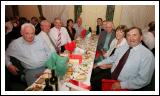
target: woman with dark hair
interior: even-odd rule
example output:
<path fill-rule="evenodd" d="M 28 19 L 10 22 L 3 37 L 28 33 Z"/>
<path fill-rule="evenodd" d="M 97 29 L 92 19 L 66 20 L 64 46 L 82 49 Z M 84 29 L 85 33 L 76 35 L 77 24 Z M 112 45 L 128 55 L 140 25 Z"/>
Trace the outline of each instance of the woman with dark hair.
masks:
<path fill-rule="evenodd" d="M 102 30 L 103 30 L 102 27 L 103 22 L 102 18 L 98 18 L 97 21 L 96 31 L 96 35 L 99 35 Z"/>
<path fill-rule="evenodd" d="M 67 22 L 67 27 L 66 28 L 70 37 L 72 41 L 74 40 L 76 31 L 73 27 L 73 20 L 72 19 L 68 19 Z"/>

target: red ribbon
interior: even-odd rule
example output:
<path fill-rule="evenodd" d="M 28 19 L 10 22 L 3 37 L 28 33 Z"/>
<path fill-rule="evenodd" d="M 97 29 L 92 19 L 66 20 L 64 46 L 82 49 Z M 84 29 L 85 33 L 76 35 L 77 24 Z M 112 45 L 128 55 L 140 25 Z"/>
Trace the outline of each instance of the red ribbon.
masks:
<path fill-rule="evenodd" d="M 91 86 L 89 86 L 81 82 L 80 82 L 72 79 L 68 81 L 73 84 L 82 88 L 90 90 L 91 88 Z"/>

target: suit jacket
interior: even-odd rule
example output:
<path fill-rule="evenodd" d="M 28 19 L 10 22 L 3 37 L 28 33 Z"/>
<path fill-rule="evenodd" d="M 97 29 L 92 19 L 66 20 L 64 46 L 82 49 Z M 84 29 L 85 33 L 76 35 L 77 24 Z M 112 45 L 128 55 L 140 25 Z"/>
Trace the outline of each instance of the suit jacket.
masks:
<path fill-rule="evenodd" d="M 107 33 L 106 31 L 102 31 L 100 34 L 98 41 L 97 48 L 97 50 L 101 51 L 99 50 L 103 49 L 104 45 L 106 39 Z M 111 42 L 115 37 L 115 30 L 113 30 L 112 33 L 109 43 L 109 47 L 111 43 Z"/>
<path fill-rule="evenodd" d="M 99 35 L 100 33 L 100 29 L 99 31 L 100 26 L 98 24 L 96 27 L 96 35 Z M 105 30 L 101 28 L 101 32 Z"/>
<path fill-rule="evenodd" d="M 41 32 L 40 23 L 39 23 L 35 25 L 35 33 L 36 35 L 40 33 Z"/>
<path fill-rule="evenodd" d="M 66 28 L 71 39 L 73 42 L 76 32 L 76 31 L 73 27 L 72 30 L 72 34 L 68 28 L 67 26 Z"/>

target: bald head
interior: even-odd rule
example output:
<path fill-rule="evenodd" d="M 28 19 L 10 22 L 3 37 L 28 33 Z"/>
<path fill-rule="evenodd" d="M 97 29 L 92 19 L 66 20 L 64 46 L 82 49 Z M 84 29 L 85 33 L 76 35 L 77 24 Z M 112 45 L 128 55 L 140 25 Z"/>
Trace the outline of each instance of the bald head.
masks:
<path fill-rule="evenodd" d="M 83 18 L 79 17 L 78 16 L 77 21 L 78 26 L 81 26 L 82 24 L 82 19 Z"/>

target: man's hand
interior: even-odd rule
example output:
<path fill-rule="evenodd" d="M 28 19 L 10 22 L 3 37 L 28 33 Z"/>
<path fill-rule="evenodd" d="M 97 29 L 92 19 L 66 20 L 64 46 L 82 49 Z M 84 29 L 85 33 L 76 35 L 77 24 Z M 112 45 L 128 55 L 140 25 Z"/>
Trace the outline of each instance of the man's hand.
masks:
<path fill-rule="evenodd" d="M 19 71 L 17 67 L 16 67 L 12 64 L 11 64 L 7 66 L 8 69 L 12 74 L 17 75 L 18 75 L 17 71 Z"/>
<path fill-rule="evenodd" d="M 101 49 L 102 55 L 104 56 L 107 52 L 103 49 Z"/>
<path fill-rule="evenodd" d="M 112 84 L 112 88 L 113 90 L 117 89 L 121 89 L 121 87 L 120 82 L 116 82 Z"/>
<path fill-rule="evenodd" d="M 103 64 L 98 66 L 102 69 L 107 69 L 112 67 L 112 64 Z"/>
<path fill-rule="evenodd" d="M 94 64 L 93 67 L 94 70 L 97 66 L 97 64 Z"/>

